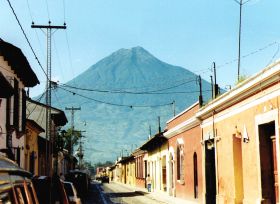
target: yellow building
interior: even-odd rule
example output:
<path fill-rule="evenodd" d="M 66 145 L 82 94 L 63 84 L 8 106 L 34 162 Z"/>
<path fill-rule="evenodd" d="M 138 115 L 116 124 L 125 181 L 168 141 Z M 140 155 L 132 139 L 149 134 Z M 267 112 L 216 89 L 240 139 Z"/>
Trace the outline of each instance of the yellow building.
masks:
<path fill-rule="evenodd" d="M 120 182 L 124 184 L 128 184 L 134 186 L 135 186 L 136 181 L 135 168 L 135 161 L 134 156 L 130 155 L 131 156 L 121 157 L 119 160 L 116 167 L 120 174 L 120 172 L 122 173 L 117 176 L 120 178 L 119 181 Z"/>
<path fill-rule="evenodd" d="M 145 143 L 139 148 L 142 150 L 146 150 L 148 156 L 146 160 L 147 166 L 145 167 L 147 171 L 144 171 L 151 176 L 152 181 L 152 185 L 151 187 L 152 191 L 162 192 L 166 192 L 167 190 L 167 172 L 166 172 L 168 152 L 168 144 L 167 140 L 163 135 L 162 133 L 159 133 L 152 137 Z"/>
<path fill-rule="evenodd" d="M 217 98 L 198 111 L 196 117 L 202 121 L 201 127 L 203 128 L 202 144 L 204 145 L 203 156 L 203 173 L 204 177 L 203 186 L 203 192 L 205 196 L 204 203 L 245 203 L 249 204 L 256 203 L 279 203 L 279 193 L 278 182 L 280 178 L 278 169 L 280 164 L 279 135 L 280 77 L 280 62 L 277 62 L 239 84 L 236 87 Z"/>
<path fill-rule="evenodd" d="M 38 175 L 38 154 L 39 156 L 38 149 L 38 137 L 41 132 L 44 132 L 44 129 L 38 125 L 35 121 L 28 119 L 27 118 L 26 125 L 26 133 L 24 153 L 25 157 L 25 168 L 28 172 L 29 171 L 35 175 Z"/>

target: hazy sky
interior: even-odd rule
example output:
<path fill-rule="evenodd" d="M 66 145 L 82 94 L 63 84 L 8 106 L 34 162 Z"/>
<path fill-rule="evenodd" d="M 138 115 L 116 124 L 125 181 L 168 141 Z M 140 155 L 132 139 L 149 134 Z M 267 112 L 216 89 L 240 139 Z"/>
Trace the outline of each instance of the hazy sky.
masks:
<path fill-rule="evenodd" d="M 208 81 L 211 74 L 210 68 L 214 60 L 218 66 L 228 62 L 233 62 L 221 67 L 217 71 L 217 80 L 223 89 L 228 84 L 234 84 L 237 77 L 237 61 L 231 61 L 237 59 L 238 49 L 239 4 L 232 0 L 127 0 L 10 0 L 34 49 L 44 67 L 46 63 L 46 35 L 40 30 L 31 28 L 32 20 L 37 24 L 47 24 L 50 19 L 53 25 L 62 25 L 65 21 L 67 25 L 67 31 L 59 30 L 53 34 L 52 59 L 53 80 L 58 80 L 62 82 L 66 82 L 79 74 L 104 57 L 121 48 L 129 48 L 140 45 L 161 60 L 168 63 L 181 66 L 201 75 Z M 243 6 L 242 51 L 242 55 L 252 54 L 241 59 L 241 74 L 251 75 L 259 71 L 272 61 L 274 61 L 280 57 L 279 47 L 280 35 L 280 0 L 251 0 Z M 21 48 L 42 84 L 31 90 L 31 96 L 38 95 L 44 89 L 46 80 L 31 51 L 10 8 L 7 0 L 0 0 L 0 38 Z"/>

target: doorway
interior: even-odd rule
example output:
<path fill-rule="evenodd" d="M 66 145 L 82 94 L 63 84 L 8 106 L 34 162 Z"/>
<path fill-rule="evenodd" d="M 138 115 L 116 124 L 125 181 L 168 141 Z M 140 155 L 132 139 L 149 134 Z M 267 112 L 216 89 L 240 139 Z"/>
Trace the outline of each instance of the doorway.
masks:
<path fill-rule="evenodd" d="M 197 199 L 198 197 L 198 178 L 197 163 L 197 156 L 196 151 L 193 156 L 193 168 L 194 176 L 193 174 L 194 178 L 194 198 Z"/>
<path fill-rule="evenodd" d="M 278 193 L 277 176 L 278 178 L 277 165 L 277 161 L 275 137 L 275 121 L 270 122 L 265 124 L 259 125 L 259 144 L 260 162 L 261 176 L 261 180 L 262 198 L 264 203 L 274 203 L 279 202 Z"/>
<path fill-rule="evenodd" d="M 215 204 L 216 202 L 216 177 L 215 158 L 215 151 L 214 140 L 212 139 L 210 140 L 205 141 L 205 169 L 206 187 L 206 204 Z"/>

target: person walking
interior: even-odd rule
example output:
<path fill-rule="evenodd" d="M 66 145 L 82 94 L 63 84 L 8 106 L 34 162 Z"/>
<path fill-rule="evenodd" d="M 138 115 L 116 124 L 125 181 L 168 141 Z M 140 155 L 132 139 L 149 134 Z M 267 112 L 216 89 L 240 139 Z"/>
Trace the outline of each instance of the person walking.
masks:
<path fill-rule="evenodd" d="M 151 192 L 152 178 L 151 179 L 150 174 L 148 174 L 146 178 L 146 181 L 148 192 Z"/>

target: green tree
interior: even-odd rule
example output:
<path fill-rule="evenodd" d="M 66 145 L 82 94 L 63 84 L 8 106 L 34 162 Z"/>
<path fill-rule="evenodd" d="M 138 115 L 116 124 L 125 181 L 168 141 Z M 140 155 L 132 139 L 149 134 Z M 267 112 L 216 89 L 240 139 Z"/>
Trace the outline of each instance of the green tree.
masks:
<path fill-rule="evenodd" d="M 71 128 L 70 128 L 66 130 L 66 132 L 63 137 L 63 143 L 64 141 L 63 148 L 69 151 L 68 152 L 72 151 L 71 150 L 71 144 L 72 144 L 72 148 L 76 145 L 77 145 L 79 140 L 81 136 L 81 132 L 76 130 L 73 133 Z M 72 140 L 72 143 L 71 142 Z"/>

